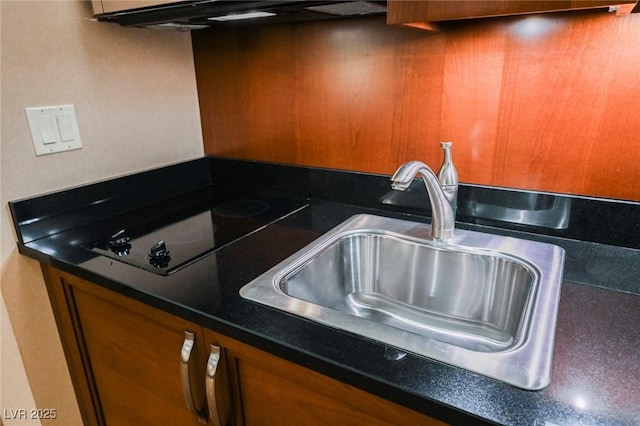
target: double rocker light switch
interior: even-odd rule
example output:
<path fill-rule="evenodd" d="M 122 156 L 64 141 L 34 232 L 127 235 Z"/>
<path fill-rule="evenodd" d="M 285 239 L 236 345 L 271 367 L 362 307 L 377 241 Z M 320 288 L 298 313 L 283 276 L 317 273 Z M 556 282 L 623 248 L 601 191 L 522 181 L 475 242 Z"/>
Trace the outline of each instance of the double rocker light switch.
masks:
<path fill-rule="evenodd" d="M 30 130 L 34 145 L 36 156 L 77 149 L 82 147 L 80 138 L 78 125 L 73 105 L 61 105 L 59 106 L 35 107 L 25 108 Z"/>

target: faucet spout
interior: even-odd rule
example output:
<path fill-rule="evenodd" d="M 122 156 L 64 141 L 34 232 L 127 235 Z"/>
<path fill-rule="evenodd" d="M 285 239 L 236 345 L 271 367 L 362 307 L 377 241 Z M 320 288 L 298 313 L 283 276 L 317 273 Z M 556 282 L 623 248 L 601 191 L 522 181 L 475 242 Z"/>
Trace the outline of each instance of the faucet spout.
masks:
<path fill-rule="evenodd" d="M 420 175 L 427 189 L 432 211 L 432 216 L 431 233 L 434 239 L 448 239 L 453 237 L 455 225 L 455 220 L 453 211 L 448 199 L 433 171 L 425 164 L 419 161 L 410 161 L 400 166 L 391 179 L 391 187 L 396 190 L 406 190 L 417 175 Z"/>

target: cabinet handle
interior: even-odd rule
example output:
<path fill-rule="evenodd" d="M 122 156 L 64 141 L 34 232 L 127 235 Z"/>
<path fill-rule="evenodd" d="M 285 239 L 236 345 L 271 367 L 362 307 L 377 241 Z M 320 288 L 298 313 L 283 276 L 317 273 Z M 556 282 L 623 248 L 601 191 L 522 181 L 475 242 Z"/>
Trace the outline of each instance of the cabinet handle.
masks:
<path fill-rule="evenodd" d="M 182 386 L 182 389 L 186 404 L 189 410 L 195 414 L 201 423 L 207 423 L 206 414 L 197 408 L 194 399 L 193 390 L 191 384 L 191 378 L 192 372 L 191 363 L 191 355 L 195 342 L 195 334 L 189 331 L 185 331 L 185 337 L 181 351 L 181 359 L 180 370 Z"/>
<path fill-rule="evenodd" d="M 207 404 L 209 412 L 209 416 L 215 426 L 223 426 L 223 422 L 219 413 L 219 402 L 216 393 L 216 373 L 222 358 L 222 353 L 220 348 L 212 344 L 210 355 L 208 359 L 206 370 L 206 386 Z"/>

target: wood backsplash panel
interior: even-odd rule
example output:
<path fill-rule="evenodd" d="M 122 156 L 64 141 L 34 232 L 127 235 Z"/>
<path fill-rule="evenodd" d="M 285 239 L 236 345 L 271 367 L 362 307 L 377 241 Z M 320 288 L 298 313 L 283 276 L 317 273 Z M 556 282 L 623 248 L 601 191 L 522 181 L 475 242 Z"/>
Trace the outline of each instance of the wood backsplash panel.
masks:
<path fill-rule="evenodd" d="M 640 103 L 640 14 L 620 17 L 598 12 L 572 12 L 526 17 L 508 17 L 448 23 L 441 34 L 385 26 L 384 18 L 376 18 L 196 31 L 192 33 L 203 131 L 205 153 L 239 158 L 390 174 L 404 161 L 419 159 L 437 169 L 441 162 L 440 140 L 454 140 L 454 157 L 462 182 L 636 200 L 640 200 L 640 117 L 635 110 Z"/>

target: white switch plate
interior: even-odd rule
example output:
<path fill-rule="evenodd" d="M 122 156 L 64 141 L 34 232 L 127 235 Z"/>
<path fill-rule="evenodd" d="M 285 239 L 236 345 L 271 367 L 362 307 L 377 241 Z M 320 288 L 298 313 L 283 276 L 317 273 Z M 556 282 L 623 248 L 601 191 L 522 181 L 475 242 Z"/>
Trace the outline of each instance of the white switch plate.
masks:
<path fill-rule="evenodd" d="M 35 150 L 37 156 L 78 149 L 82 147 L 74 105 L 60 105 L 58 106 L 32 107 L 25 108 L 26 114 Z"/>

